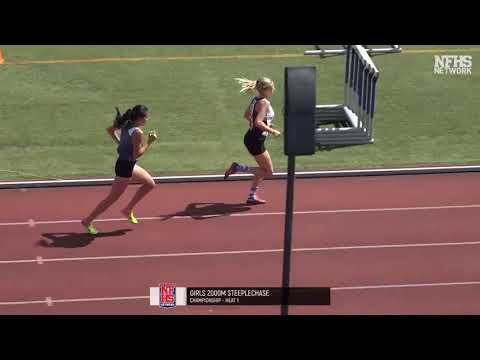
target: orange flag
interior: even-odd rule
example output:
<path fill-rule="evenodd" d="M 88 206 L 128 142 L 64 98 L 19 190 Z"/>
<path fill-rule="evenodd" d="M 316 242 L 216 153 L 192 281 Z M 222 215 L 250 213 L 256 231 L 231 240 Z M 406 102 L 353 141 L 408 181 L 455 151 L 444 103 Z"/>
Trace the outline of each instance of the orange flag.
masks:
<path fill-rule="evenodd" d="M 5 60 L 1 49 L 0 50 L 0 64 L 4 64 Z"/>

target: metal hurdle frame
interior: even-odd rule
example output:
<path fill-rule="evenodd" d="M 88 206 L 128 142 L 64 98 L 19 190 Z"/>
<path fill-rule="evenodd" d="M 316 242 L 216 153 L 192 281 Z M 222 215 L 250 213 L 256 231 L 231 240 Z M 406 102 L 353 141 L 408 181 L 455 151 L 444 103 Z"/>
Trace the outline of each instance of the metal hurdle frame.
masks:
<path fill-rule="evenodd" d="M 343 55 L 347 54 L 347 47 L 350 45 L 342 45 L 343 49 L 323 49 L 318 45 L 314 45 L 318 50 L 308 50 L 303 53 L 306 55 L 317 55 L 323 58 L 328 56 Z M 399 53 L 403 52 L 399 45 L 393 45 L 389 48 L 369 48 L 368 45 L 361 45 L 366 49 L 367 53 L 371 56 L 387 54 Z"/>
<path fill-rule="evenodd" d="M 323 58 L 329 56 L 346 55 L 344 86 L 344 103 L 331 105 L 317 105 L 315 115 L 317 127 L 316 132 L 316 142 L 320 149 L 331 149 L 337 147 L 356 145 L 370 144 L 374 142 L 373 135 L 373 125 L 375 109 L 376 87 L 380 73 L 373 62 L 370 56 L 384 54 L 399 53 L 403 50 L 398 45 L 394 45 L 390 48 L 369 48 L 365 45 L 343 45 L 344 49 L 321 49 L 305 52 L 305 55 L 318 55 Z M 320 125 L 331 125 L 335 126 L 321 128 Z"/>

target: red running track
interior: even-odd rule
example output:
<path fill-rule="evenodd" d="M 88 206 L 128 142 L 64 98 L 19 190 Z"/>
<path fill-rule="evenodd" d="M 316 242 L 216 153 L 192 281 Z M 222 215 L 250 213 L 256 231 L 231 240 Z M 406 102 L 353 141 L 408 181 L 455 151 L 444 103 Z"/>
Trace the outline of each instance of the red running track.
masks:
<path fill-rule="evenodd" d="M 103 233 L 95 238 L 84 235 L 78 220 L 91 210 L 108 191 L 109 187 L 1 190 L 0 233 L 0 314 L 279 314 L 279 306 L 191 306 L 165 310 L 149 305 L 149 288 L 167 280 L 179 286 L 275 287 L 281 284 L 285 195 L 286 181 L 272 180 L 264 183 L 261 195 L 270 201 L 267 205 L 254 207 L 243 205 L 248 182 L 161 184 L 140 205 L 136 213 L 142 220 L 139 225 L 132 225 L 120 217 L 119 210 L 133 194 L 135 187 L 131 187 L 118 203 L 104 214 L 97 226 Z M 327 286 L 332 288 L 332 304 L 328 306 L 292 306 L 290 314 L 480 314 L 480 231 L 477 225 L 480 212 L 480 173 L 296 180 L 292 275 L 292 286 Z"/>

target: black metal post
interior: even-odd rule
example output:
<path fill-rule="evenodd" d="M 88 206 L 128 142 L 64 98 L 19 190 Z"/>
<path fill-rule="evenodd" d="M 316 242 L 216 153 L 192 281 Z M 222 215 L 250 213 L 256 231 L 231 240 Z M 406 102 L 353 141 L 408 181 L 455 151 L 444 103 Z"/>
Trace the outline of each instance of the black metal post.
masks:
<path fill-rule="evenodd" d="M 295 155 L 288 155 L 288 167 L 287 190 L 284 239 L 283 265 L 282 286 L 282 294 L 281 315 L 288 315 L 288 304 L 289 297 L 290 275 L 291 254 L 292 244 L 292 235 L 293 223 L 294 193 L 295 171 Z"/>

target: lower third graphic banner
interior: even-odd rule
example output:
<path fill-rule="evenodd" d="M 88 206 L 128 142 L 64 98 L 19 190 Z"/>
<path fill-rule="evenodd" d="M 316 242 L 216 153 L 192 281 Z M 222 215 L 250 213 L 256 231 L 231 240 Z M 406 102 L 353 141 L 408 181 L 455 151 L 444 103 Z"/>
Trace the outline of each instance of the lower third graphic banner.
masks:
<path fill-rule="evenodd" d="M 243 288 L 237 287 L 233 288 L 207 287 L 176 287 L 170 284 L 168 285 L 163 284 L 158 287 L 150 287 L 150 305 L 165 307 L 170 307 L 192 305 L 233 305 L 237 306 L 242 305 L 282 305 L 282 288 Z M 301 287 L 288 288 L 288 305 L 330 305 L 331 301 L 330 292 L 330 288 L 324 287 L 311 288 Z"/>

